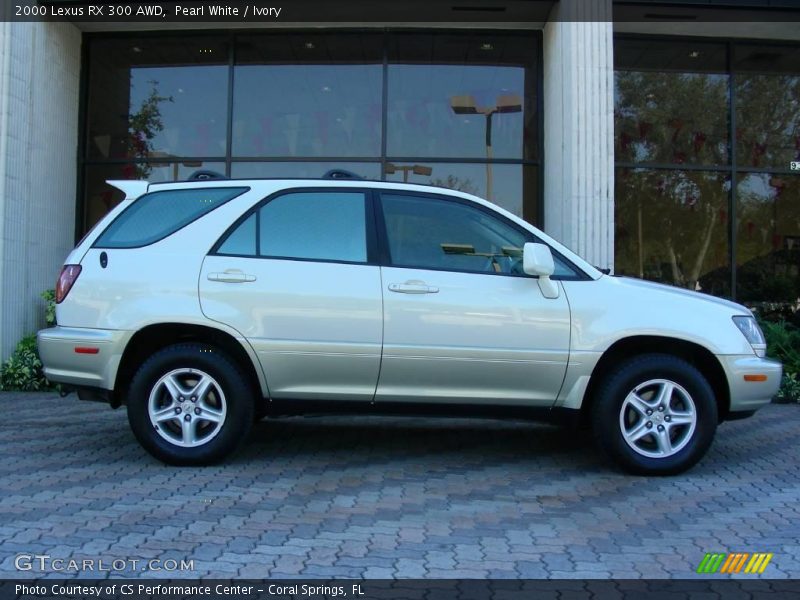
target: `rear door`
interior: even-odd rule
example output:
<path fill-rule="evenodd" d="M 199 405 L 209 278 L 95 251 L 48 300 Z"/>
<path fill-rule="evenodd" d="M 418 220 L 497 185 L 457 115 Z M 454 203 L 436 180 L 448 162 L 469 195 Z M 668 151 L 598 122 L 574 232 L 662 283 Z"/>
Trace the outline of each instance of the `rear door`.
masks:
<path fill-rule="evenodd" d="M 370 241 L 374 229 L 371 204 L 363 190 L 336 188 L 320 188 L 285 192 L 273 196 L 244 216 L 217 245 L 204 261 L 199 284 L 202 309 L 206 316 L 237 329 L 255 347 L 264 370 L 271 398 L 360 400 L 371 401 L 374 396 L 380 364 L 382 339 L 382 308 L 380 268 L 372 261 L 373 245 Z"/>

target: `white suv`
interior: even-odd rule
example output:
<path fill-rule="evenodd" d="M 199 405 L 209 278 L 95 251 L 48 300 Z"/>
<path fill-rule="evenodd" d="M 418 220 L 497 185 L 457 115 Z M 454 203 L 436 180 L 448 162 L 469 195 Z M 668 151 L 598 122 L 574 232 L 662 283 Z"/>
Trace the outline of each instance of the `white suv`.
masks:
<path fill-rule="evenodd" d="M 749 309 L 737 304 L 687 290 L 604 274 L 531 225 L 492 204 L 469 194 L 426 186 L 331 178 L 315 180 L 210 180 L 170 183 L 112 182 L 128 196 L 85 237 L 67 258 L 57 284 L 57 327 L 38 332 L 39 347 L 47 378 L 77 389 L 79 396 L 127 406 L 129 423 L 142 446 L 164 462 L 202 465 L 224 458 L 244 443 L 255 418 L 326 412 L 511 416 L 565 420 L 591 426 L 602 449 L 624 468 L 635 473 L 674 474 L 694 465 L 710 447 L 718 422 L 751 415 L 778 391 L 782 365 L 765 358 L 765 340 Z"/>

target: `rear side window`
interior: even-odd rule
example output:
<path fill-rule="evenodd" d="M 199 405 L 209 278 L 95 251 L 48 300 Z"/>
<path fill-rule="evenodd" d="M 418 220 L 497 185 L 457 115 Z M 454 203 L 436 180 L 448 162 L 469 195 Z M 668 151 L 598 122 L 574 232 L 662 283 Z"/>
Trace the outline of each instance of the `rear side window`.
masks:
<path fill-rule="evenodd" d="M 367 263 L 366 196 L 361 192 L 292 192 L 271 199 L 232 231 L 218 246 L 216 254 L 273 258 L 360 263 Z"/>
<path fill-rule="evenodd" d="M 141 197 L 119 215 L 98 238 L 94 246 L 100 248 L 132 248 L 145 246 L 161 240 L 225 203 L 247 191 L 246 187 L 224 188 L 213 188 L 169 190 L 150 193 Z"/>

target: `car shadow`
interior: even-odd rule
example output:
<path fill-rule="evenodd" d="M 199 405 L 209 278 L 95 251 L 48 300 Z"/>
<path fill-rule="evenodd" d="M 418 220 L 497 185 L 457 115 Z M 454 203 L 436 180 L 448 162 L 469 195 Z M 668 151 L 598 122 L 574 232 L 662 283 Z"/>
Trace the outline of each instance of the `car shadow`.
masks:
<path fill-rule="evenodd" d="M 530 460 L 559 462 L 562 468 L 571 462 L 576 469 L 601 464 L 588 432 L 529 422 L 486 419 L 346 416 L 312 416 L 268 419 L 255 424 L 245 447 L 235 460 L 245 461 L 269 456 L 273 459 L 307 455 L 325 455 L 327 462 L 379 462 L 434 458 L 439 465 L 472 463 L 513 462 Z"/>

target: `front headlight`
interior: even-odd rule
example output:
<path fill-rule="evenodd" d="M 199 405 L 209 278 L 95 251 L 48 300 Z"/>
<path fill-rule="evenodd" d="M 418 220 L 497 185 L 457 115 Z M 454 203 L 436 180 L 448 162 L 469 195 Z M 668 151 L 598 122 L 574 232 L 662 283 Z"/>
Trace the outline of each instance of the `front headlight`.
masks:
<path fill-rule="evenodd" d="M 750 344 L 757 356 L 762 357 L 766 356 L 766 341 L 763 333 L 754 317 L 750 316 L 733 316 L 733 320 L 736 325 Z"/>

